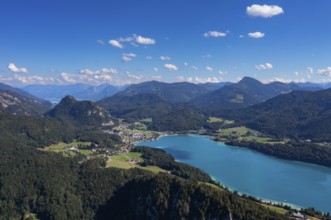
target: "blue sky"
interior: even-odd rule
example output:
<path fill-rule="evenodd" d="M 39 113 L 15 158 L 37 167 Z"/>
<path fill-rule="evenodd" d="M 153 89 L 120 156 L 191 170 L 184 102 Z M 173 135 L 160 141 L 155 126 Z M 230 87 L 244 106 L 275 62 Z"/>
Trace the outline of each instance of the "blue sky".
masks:
<path fill-rule="evenodd" d="M 197 83 L 206 82 L 236 81 L 245 76 L 251 76 L 265 82 L 273 81 L 324 82 L 331 81 L 331 23 L 331 0 L 321 0 L 317 1 L 307 0 L 274 1 L 270 0 L 259 1 L 241 0 L 150 0 L 47 0 L 2 0 L 0 4 L 0 81 L 11 85 L 22 86 L 28 84 L 61 84 L 84 83 L 95 84 L 108 83 L 117 85 L 152 80 L 169 82 L 186 81 Z"/>

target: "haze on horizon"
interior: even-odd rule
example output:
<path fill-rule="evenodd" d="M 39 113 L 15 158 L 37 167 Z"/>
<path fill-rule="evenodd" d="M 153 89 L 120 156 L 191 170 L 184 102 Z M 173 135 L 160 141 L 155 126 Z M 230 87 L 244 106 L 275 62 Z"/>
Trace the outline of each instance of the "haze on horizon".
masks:
<path fill-rule="evenodd" d="M 22 86 L 30 84 L 72 84 L 76 83 L 121 85 L 153 80 L 168 82 L 186 81 L 196 83 L 230 81 L 237 81 L 246 75 L 264 82 L 276 81 L 289 82 L 331 82 L 331 29 L 330 1 L 322 0 L 317 2 L 312 0 L 268 1 L 215 0 L 205 1 L 198 0 L 164 1 L 147 0 L 139 1 L 130 0 L 116 1 L 99 0 L 95 1 L 79 1 L 3 0 L 0 5 L 0 26 L 2 30 L 0 37 L 0 82 L 16 86 Z"/>

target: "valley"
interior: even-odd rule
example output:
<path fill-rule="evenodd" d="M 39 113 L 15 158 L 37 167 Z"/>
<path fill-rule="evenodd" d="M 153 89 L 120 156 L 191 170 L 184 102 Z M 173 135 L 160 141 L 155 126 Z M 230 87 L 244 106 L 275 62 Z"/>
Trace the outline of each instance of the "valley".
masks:
<path fill-rule="evenodd" d="M 129 87 L 121 92 L 110 97 L 97 102 L 89 101 L 78 101 L 74 96 L 66 96 L 54 107 L 40 117 L 27 115 L 18 108 L 14 113 L 3 108 L 1 124 L 3 142 L 7 141 L 11 147 L 11 140 L 15 139 L 32 151 L 38 159 L 39 151 L 51 157 L 57 155 L 69 161 L 74 161 L 80 169 L 97 164 L 93 169 L 118 170 L 124 170 L 125 175 L 132 175 L 132 185 L 141 178 L 137 176 L 156 176 L 166 182 L 174 178 L 181 178 L 198 183 L 198 187 L 209 187 L 224 194 L 234 196 L 258 209 L 266 208 L 272 213 L 277 213 L 285 218 L 295 215 L 296 209 L 277 196 L 284 195 L 291 204 L 291 198 L 292 189 L 286 192 L 276 191 L 276 197 L 269 197 L 254 191 L 254 187 L 247 190 L 248 184 L 243 188 L 234 184 L 228 179 L 235 178 L 237 182 L 245 182 L 237 179 L 240 172 L 222 168 L 220 173 L 230 175 L 226 177 L 216 175 L 216 181 L 209 177 L 215 178 L 215 174 L 206 168 L 201 163 L 190 162 L 190 153 L 180 150 L 184 145 L 193 147 L 195 143 L 202 147 L 208 146 L 194 139 L 188 145 L 174 140 L 166 144 L 165 152 L 144 147 L 136 147 L 141 144 L 157 143 L 165 138 L 180 138 L 187 134 L 204 135 L 213 139 L 213 143 L 226 143 L 227 148 L 236 151 L 242 147 L 257 151 L 269 155 L 289 160 L 297 160 L 331 167 L 328 139 L 318 138 L 299 138 L 290 132 L 285 136 L 276 135 L 270 130 L 265 130 L 252 125 L 249 119 L 252 109 L 268 104 L 278 97 L 268 99 L 260 104 L 245 108 L 220 108 L 215 114 L 216 108 L 193 105 L 189 99 L 195 100 L 199 96 L 203 97 L 209 93 L 235 84 L 224 85 L 219 88 L 213 87 L 202 89 L 200 93 L 188 93 L 179 101 L 179 97 L 168 96 L 167 88 L 185 90 L 193 90 L 189 84 L 178 84 L 174 85 L 151 82 L 137 86 Z M 302 204 L 299 211 L 311 217 L 327 218 L 329 210 L 318 203 Z M 213 153 L 218 159 L 206 155 L 199 149 L 199 158 L 210 160 L 228 162 L 220 167 L 237 167 L 229 162 L 246 163 L 227 156 L 222 159 L 222 152 Z M 240 89 L 245 83 L 257 82 L 246 78 L 238 84 Z M 114 205 L 112 201 L 120 199 L 112 194 L 108 194 L 109 203 Z M 93 216 L 98 215 L 101 207 L 89 209 Z M 36 216 L 43 218 L 41 212 L 36 209 L 32 209 Z M 271 204 L 252 196 L 278 202 Z M 315 210 L 310 211 L 309 207 L 314 207 L 323 210 L 325 214 Z M 254 165 L 254 161 L 249 161 L 244 167 L 250 167 Z M 293 204 L 301 204 L 294 195 Z M 317 93 L 305 91 L 303 96 Z M 130 191 L 135 186 L 131 186 L 124 191 Z M 262 184 L 264 180 L 260 180 L 255 185 Z M 92 193 L 94 189 L 89 189 L 87 193 Z M 121 216 L 125 213 L 112 213 Z M 254 112 L 260 117 L 264 114 Z M 304 194 L 311 199 L 312 195 Z M 212 167 L 220 166 L 213 163 Z M 115 190 L 122 191 L 121 187 Z M 223 148 L 218 146 L 218 151 Z M 266 193 L 271 191 L 266 188 Z M 26 108 L 21 104 L 22 109 Z"/>

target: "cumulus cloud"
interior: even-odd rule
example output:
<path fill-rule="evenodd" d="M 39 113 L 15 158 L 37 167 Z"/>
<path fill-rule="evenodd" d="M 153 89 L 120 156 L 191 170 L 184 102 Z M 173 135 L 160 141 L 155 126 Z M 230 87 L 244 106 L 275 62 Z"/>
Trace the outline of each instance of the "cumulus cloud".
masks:
<path fill-rule="evenodd" d="M 225 71 L 220 71 L 222 70 L 218 71 L 218 72 L 220 75 L 224 75 L 228 73 Z"/>
<path fill-rule="evenodd" d="M 128 72 L 130 71 L 125 71 L 125 72 L 129 78 L 131 78 L 135 80 L 140 80 L 144 77 L 142 75 L 138 75 Z"/>
<path fill-rule="evenodd" d="M 273 69 L 273 65 L 269 63 L 264 64 L 256 65 L 256 69 L 259 70 L 269 70 Z"/>
<path fill-rule="evenodd" d="M 172 64 L 164 64 L 164 67 L 171 71 L 177 71 L 178 69 L 178 67 L 176 65 Z"/>
<path fill-rule="evenodd" d="M 314 71 L 312 67 L 308 67 L 307 70 L 307 72 L 306 73 L 308 78 L 311 78 L 314 73 Z"/>
<path fill-rule="evenodd" d="M 254 4 L 252 5 L 247 7 L 246 9 L 246 13 L 251 16 L 258 17 L 268 18 L 284 13 L 284 11 L 280 6 L 274 5 L 260 5 Z"/>
<path fill-rule="evenodd" d="M 110 44 L 115 47 L 122 49 L 124 47 L 119 41 L 115 40 L 109 40 L 109 44 Z"/>
<path fill-rule="evenodd" d="M 253 33 L 248 33 L 248 37 L 258 39 L 259 38 L 263 38 L 265 35 L 265 33 L 259 32 L 251 32 Z"/>
<path fill-rule="evenodd" d="M 156 43 L 156 41 L 155 40 L 151 38 L 145 37 L 139 35 L 133 34 L 132 36 L 126 37 L 121 37 L 116 39 L 112 39 L 107 42 L 113 46 L 119 48 L 124 48 L 124 45 L 128 43 L 132 45 L 133 46 L 137 47 L 140 45 L 138 44 L 145 45 L 151 45 Z"/>
<path fill-rule="evenodd" d="M 317 70 L 317 74 L 321 75 L 325 75 L 331 77 L 331 67 L 328 67 L 324 69 L 319 69 Z"/>
<path fill-rule="evenodd" d="M 222 78 L 218 77 L 209 77 L 205 78 L 195 77 L 188 77 L 186 80 L 186 81 L 194 83 L 218 83 L 222 81 Z"/>
<path fill-rule="evenodd" d="M 10 63 L 8 66 L 8 68 L 11 72 L 16 73 L 29 73 L 28 69 L 23 67 L 19 68 L 13 63 Z"/>
<path fill-rule="evenodd" d="M 162 76 L 158 75 L 154 75 L 156 76 L 152 76 L 152 79 L 157 80 L 161 80 L 162 78 Z"/>
<path fill-rule="evenodd" d="M 103 75 L 112 74 L 116 74 L 119 72 L 116 69 L 112 68 L 102 68 L 102 69 L 95 71 L 93 71 L 89 69 L 83 69 L 79 71 L 80 74 L 85 75 Z"/>
<path fill-rule="evenodd" d="M 213 67 L 207 66 L 205 67 L 207 71 L 213 71 Z"/>
<path fill-rule="evenodd" d="M 57 81 L 54 78 L 50 77 L 32 76 L 28 76 L 28 77 L 15 74 L 14 79 L 20 82 L 20 83 L 27 84 L 47 84 L 54 83 Z"/>
<path fill-rule="evenodd" d="M 70 84 L 76 83 L 76 81 L 73 76 L 74 75 L 64 72 L 63 72 L 60 74 L 63 81 L 67 83 L 72 83 Z"/>
<path fill-rule="evenodd" d="M 128 62 L 132 61 L 133 57 L 136 57 L 136 54 L 132 53 L 123 53 L 122 56 L 122 61 L 127 62 Z"/>
<path fill-rule="evenodd" d="M 154 39 L 140 36 L 136 36 L 136 41 L 137 43 L 146 45 L 155 44 L 156 42 Z"/>
<path fill-rule="evenodd" d="M 156 67 L 155 67 L 152 69 L 156 72 L 158 72 L 160 70 Z"/>
<path fill-rule="evenodd" d="M 160 59 L 163 60 L 169 60 L 172 59 L 168 56 L 160 56 Z"/>
<path fill-rule="evenodd" d="M 62 83 L 67 83 L 71 84 L 78 83 L 84 83 L 99 84 L 112 81 L 113 77 L 114 76 L 115 76 L 119 73 L 117 69 L 113 68 L 104 68 L 97 70 L 83 69 L 79 71 L 80 72 L 74 74 L 70 73 L 62 72 L 60 76 Z"/>
<path fill-rule="evenodd" d="M 148 60 L 152 60 L 153 59 L 152 56 L 146 56 L 147 61 Z"/>
<path fill-rule="evenodd" d="M 222 32 L 216 31 L 209 31 L 203 34 L 203 36 L 207 38 L 212 37 L 218 38 L 219 37 L 224 37 L 228 34 Z"/>

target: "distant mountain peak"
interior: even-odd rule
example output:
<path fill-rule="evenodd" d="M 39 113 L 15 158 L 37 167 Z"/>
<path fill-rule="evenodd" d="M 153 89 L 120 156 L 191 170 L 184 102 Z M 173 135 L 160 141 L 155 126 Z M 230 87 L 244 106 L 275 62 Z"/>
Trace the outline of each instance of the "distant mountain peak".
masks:
<path fill-rule="evenodd" d="M 242 78 L 238 83 L 239 84 L 253 84 L 251 83 L 258 84 L 264 84 L 254 78 L 246 76 Z"/>
<path fill-rule="evenodd" d="M 77 101 L 73 96 L 69 95 L 65 96 L 61 101 L 61 103 L 76 103 Z"/>

